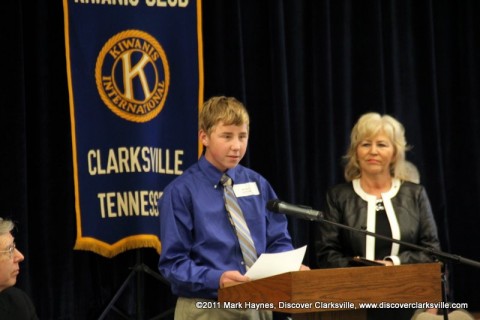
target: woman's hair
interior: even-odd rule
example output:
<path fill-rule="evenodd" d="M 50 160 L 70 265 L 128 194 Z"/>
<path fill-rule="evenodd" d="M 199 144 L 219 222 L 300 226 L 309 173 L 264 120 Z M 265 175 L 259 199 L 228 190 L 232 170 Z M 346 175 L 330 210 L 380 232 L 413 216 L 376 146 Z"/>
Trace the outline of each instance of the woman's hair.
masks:
<path fill-rule="evenodd" d="M 410 149 L 406 142 L 404 126 L 394 118 L 388 115 L 381 115 L 372 111 L 361 116 L 351 131 L 350 144 L 347 154 L 343 158 L 345 162 L 345 167 L 344 176 L 348 182 L 361 177 L 361 171 L 358 163 L 357 154 L 357 147 L 363 140 L 371 138 L 380 133 L 385 134 L 390 140 L 394 147 L 394 156 L 390 168 L 390 176 L 403 180 L 419 183 L 419 176 L 416 167 L 411 163 L 406 160 L 406 151 Z"/>
<path fill-rule="evenodd" d="M 225 125 L 240 125 L 247 124 L 247 131 L 249 128 L 249 115 L 244 105 L 234 97 L 214 96 L 204 103 L 199 115 L 199 129 L 204 131 L 209 135 L 215 126 L 221 122 Z"/>
<path fill-rule="evenodd" d="M 3 235 L 9 233 L 14 229 L 15 225 L 11 220 L 0 218 L 0 235 Z"/>

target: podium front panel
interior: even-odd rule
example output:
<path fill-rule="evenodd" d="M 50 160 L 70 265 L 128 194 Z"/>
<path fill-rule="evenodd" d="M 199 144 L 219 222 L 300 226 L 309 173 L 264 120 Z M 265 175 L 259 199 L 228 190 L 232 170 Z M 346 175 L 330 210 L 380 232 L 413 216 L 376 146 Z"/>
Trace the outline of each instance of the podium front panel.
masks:
<path fill-rule="evenodd" d="M 303 313 L 348 310 L 354 310 L 360 308 L 360 304 L 366 303 L 387 304 L 405 304 L 438 303 L 442 301 L 442 284 L 441 267 L 440 263 L 430 263 L 426 264 L 414 264 L 395 266 L 352 267 L 291 272 L 219 289 L 219 302 L 239 303 L 243 307 L 249 308 L 253 307 L 288 313 Z"/>

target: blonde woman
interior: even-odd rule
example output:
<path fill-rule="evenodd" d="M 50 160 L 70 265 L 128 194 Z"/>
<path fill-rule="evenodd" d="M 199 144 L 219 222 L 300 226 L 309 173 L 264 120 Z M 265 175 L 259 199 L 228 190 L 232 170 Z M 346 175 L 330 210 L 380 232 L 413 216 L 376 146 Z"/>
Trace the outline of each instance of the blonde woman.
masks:
<path fill-rule="evenodd" d="M 344 173 L 346 182 L 332 187 L 327 192 L 325 219 L 329 220 L 389 237 L 436 250 L 440 250 L 437 228 L 426 191 L 419 183 L 418 173 L 413 165 L 406 161 L 405 154 L 408 148 L 403 125 L 391 116 L 374 113 L 368 113 L 361 116 L 351 132 L 351 143 L 344 159 L 346 164 Z M 347 267 L 355 255 L 387 265 L 433 262 L 435 258 L 427 253 L 371 236 L 366 236 L 360 232 L 347 231 L 325 223 L 320 223 L 317 253 L 319 267 Z M 412 312 L 406 315 L 394 310 L 393 314 L 389 313 L 386 319 L 410 319 Z M 370 319 L 376 319 L 371 311 Z"/>

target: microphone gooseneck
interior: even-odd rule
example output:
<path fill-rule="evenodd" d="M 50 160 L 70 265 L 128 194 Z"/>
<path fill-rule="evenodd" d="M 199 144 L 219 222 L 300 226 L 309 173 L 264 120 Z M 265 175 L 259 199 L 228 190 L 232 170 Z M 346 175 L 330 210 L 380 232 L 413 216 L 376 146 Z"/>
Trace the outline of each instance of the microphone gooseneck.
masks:
<path fill-rule="evenodd" d="M 297 218 L 313 221 L 323 220 L 323 213 L 319 211 L 314 210 L 310 207 L 300 206 L 287 203 L 278 199 L 274 199 L 267 202 L 267 209 L 273 212 L 278 213 L 290 215 Z"/>

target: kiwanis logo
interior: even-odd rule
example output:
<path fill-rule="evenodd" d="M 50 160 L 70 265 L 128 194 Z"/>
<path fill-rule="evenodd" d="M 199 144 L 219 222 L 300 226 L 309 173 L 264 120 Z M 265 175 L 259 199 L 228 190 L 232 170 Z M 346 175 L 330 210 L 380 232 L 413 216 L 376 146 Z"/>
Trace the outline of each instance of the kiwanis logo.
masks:
<path fill-rule="evenodd" d="M 159 114 L 165 103 L 168 92 L 170 80 L 169 68 L 167 58 L 163 49 L 156 39 L 147 33 L 137 30 L 127 30 L 117 34 L 108 40 L 99 54 L 96 64 L 95 73 L 97 89 L 103 101 L 110 110 L 118 116 L 131 122 L 146 122 L 151 120 Z"/>

